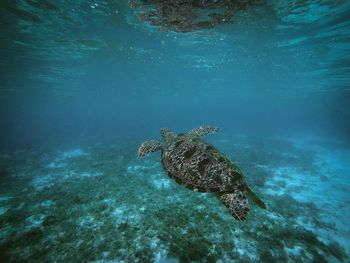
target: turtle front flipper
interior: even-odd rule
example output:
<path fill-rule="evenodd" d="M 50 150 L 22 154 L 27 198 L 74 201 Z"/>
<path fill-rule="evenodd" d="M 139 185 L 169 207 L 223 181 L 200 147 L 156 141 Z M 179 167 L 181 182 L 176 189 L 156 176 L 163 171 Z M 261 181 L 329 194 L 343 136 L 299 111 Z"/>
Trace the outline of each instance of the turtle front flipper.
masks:
<path fill-rule="evenodd" d="M 187 134 L 191 135 L 196 136 L 203 136 L 209 134 L 214 133 L 219 131 L 219 128 L 214 126 L 201 126 L 195 129 L 193 129 Z"/>
<path fill-rule="evenodd" d="M 237 190 L 233 193 L 227 193 L 220 195 L 220 199 L 229 210 L 231 214 L 236 220 L 243 221 L 247 219 L 247 216 L 250 209 L 249 206 L 248 200 L 244 197 L 242 192 L 238 190 Z"/>
<path fill-rule="evenodd" d="M 147 141 L 143 143 L 142 143 L 138 150 L 138 153 L 140 157 L 142 157 L 149 153 L 158 151 L 162 149 L 163 147 L 163 146 L 160 142 L 153 140 L 149 140 L 151 141 Z"/>

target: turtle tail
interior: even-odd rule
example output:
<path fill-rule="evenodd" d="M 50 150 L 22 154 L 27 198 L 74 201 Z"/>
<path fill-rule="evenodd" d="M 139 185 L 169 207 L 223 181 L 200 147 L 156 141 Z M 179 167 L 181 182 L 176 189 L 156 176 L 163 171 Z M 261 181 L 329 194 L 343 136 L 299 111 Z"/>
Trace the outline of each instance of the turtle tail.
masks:
<path fill-rule="evenodd" d="M 266 204 L 260 199 L 261 198 L 256 195 L 258 194 L 255 194 L 247 185 L 245 191 L 245 192 L 249 198 L 255 202 L 260 208 L 265 209 L 267 208 Z"/>

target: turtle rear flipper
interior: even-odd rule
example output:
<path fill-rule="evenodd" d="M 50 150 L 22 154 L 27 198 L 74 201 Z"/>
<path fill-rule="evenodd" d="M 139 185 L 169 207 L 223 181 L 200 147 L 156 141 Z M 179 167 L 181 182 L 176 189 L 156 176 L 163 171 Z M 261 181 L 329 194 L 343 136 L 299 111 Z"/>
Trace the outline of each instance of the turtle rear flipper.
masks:
<path fill-rule="evenodd" d="M 149 140 L 151 141 L 147 141 L 143 143 L 142 143 L 138 150 L 138 155 L 142 157 L 149 153 L 158 151 L 162 149 L 163 147 L 163 146 L 160 142 L 153 140 Z"/>
<path fill-rule="evenodd" d="M 247 219 L 247 217 L 249 210 L 250 210 L 248 201 L 243 195 L 241 191 L 236 190 L 234 193 L 227 193 L 220 195 L 220 199 L 229 210 L 232 216 L 236 219 L 240 221 L 243 221 Z"/>
<path fill-rule="evenodd" d="M 257 194 L 255 194 L 247 185 L 245 190 L 247 195 L 247 196 L 257 204 L 260 208 L 265 209 L 267 208 L 265 203 L 259 198 Z"/>
<path fill-rule="evenodd" d="M 193 129 L 187 134 L 194 136 L 202 136 L 213 133 L 220 131 L 218 127 L 210 126 L 201 126 L 195 129 Z"/>

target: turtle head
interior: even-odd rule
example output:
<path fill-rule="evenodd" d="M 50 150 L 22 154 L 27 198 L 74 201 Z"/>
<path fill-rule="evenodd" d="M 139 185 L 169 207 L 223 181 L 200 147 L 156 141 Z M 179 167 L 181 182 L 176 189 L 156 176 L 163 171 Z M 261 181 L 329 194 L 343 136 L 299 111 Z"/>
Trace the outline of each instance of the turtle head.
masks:
<path fill-rule="evenodd" d="M 166 143 L 168 143 L 172 141 L 175 137 L 174 133 L 168 128 L 162 128 L 160 131 L 161 135 Z"/>

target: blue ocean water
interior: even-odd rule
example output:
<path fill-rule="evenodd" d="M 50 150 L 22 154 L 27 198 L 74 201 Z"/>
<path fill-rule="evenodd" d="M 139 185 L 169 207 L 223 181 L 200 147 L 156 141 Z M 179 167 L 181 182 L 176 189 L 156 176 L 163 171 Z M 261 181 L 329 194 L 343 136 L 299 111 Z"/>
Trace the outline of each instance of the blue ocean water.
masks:
<path fill-rule="evenodd" d="M 181 1 L 157 0 L 75 0 L 1 0 L 0 8 L 0 262 L 349 262 L 350 250 L 350 58 L 350 1 L 311 0 Z M 160 152 L 140 158 L 137 153 L 143 141 L 154 140 L 164 143 L 160 133 L 161 128 L 168 127 L 175 133 L 184 133 L 203 125 L 212 125 L 220 128 L 219 132 L 202 137 L 235 163 L 242 170 L 246 182 L 267 205 L 266 211 L 251 202 L 247 221 L 237 221 L 214 194 L 192 191 L 168 177 L 162 166 Z M 193 23 L 201 18 L 211 23 Z"/>

